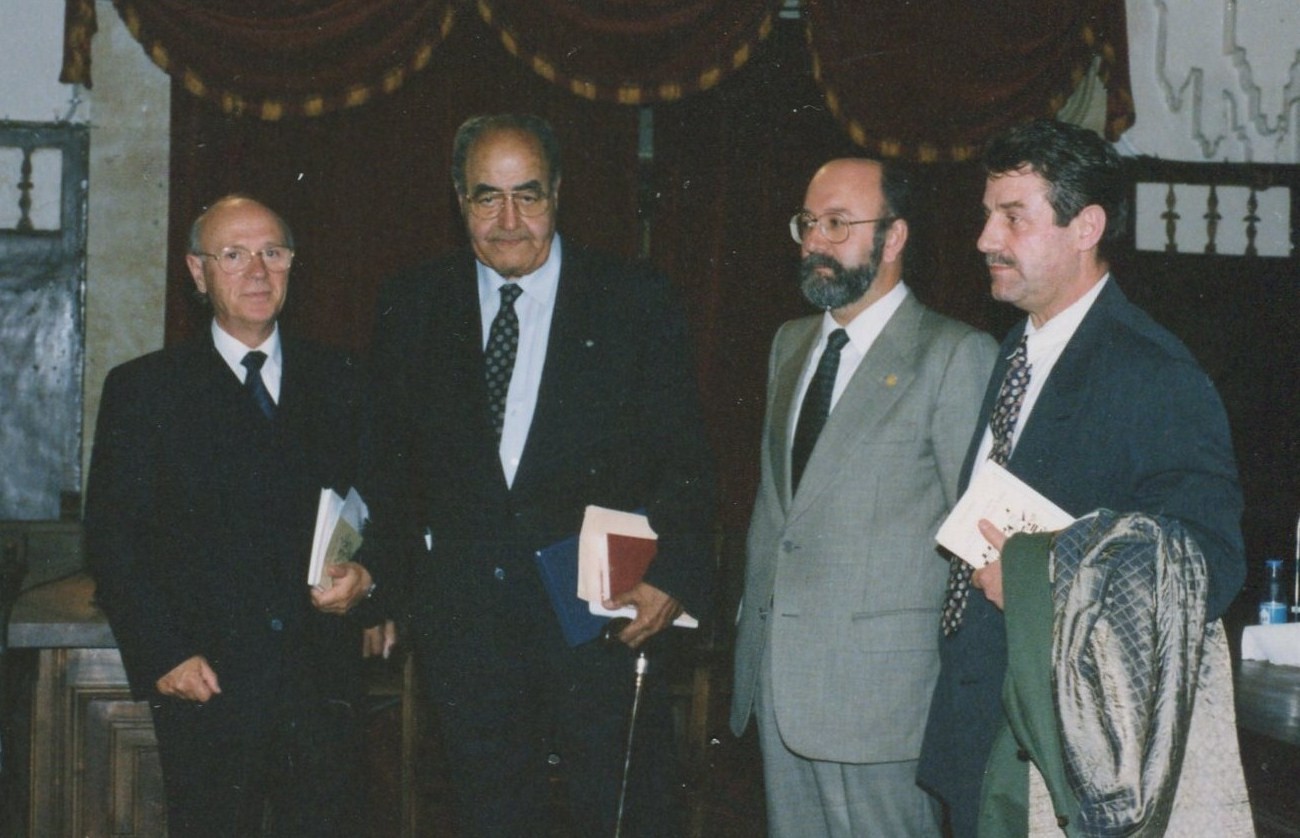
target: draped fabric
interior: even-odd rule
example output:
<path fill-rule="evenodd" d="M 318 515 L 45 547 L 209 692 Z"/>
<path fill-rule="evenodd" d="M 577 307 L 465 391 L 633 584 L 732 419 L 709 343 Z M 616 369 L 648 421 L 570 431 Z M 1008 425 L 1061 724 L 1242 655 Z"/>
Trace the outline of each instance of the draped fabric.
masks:
<path fill-rule="evenodd" d="M 1100 73 L 1108 92 L 1106 134 L 1113 141 L 1133 122 L 1133 107 L 1129 80 L 1124 0 L 1007 0 L 975 3 L 964 0 L 876 0 L 867 3 L 844 0 L 805 0 L 807 36 L 816 75 L 827 102 L 855 143 L 881 155 L 925 162 L 974 159 L 990 136 L 1030 118 L 1054 115 L 1084 76 L 1095 54 L 1101 58 Z"/>
<path fill-rule="evenodd" d="M 214 101 L 228 114 L 274 120 L 289 116 L 313 116 L 366 103 L 381 93 L 390 93 L 402 86 L 410 74 L 428 66 L 435 48 L 449 32 L 455 19 L 455 0 L 207 0 L 201 4 L 183 0 L 113 0 L 119 14 L 155 64 L 179 81 L 189 93 Z"/>
<path fill-rule="evenodd" d="M 68 84 L 80 84 L 87 88 L 92 88 L 90 55 L 92 38 L 97 30 L 97 21 L 94 4 L 94 0 L 66 0 L 65 9 L 64 46 L 62 63 L 59 81 Z"/>
<path fill-rule="evenodd" d="M 507 51 L 525 61 L 539 75 L 581 97 L 633 105 L 676 100 L 691 93 L 712 88 L 747 61 L 757 44 L 769 35 L 782 0 L 512 0 L 476 0 L 481 19 L 498 32 Z"/>

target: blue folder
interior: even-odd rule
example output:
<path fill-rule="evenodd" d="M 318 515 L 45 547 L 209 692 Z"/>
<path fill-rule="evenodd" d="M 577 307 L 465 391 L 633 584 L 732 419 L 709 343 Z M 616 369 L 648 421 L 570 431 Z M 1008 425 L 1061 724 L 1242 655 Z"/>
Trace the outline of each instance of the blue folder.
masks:
<path fill-rule="evenodd" d="M 588 642 L 599 636 L 610 617 L 592 614 L 588 603 L 577 596 L 578 580 L 578 538 L 576 535 L 536 551 L 535 556 L 542 580 L 560 624 L 566 642 L 572 647 Z"/>

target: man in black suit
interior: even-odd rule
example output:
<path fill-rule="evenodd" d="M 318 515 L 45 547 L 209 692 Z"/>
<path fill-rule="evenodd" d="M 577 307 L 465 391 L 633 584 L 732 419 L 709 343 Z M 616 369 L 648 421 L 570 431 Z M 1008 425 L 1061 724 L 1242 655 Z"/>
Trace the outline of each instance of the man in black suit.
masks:
<path fill-rule="evenodd" d="M 213 323 L 196 341 L 149 354 L 113 369 L 104 386 L 89 480 L 85 520 L 87 556 L 136 698 L 151 702 L 166 790 L 169 832 L 173 836 L 244 836 L 260 834 L 269 797 L 272 832 L 285 836 L 354 835 L 352 772 L 357 755 L 356 701 L 361 697 L 362 620 L 343 614 L 364 601 L 372 583 L 368 569 L 353 562 L 333 569 L 333 589 L 314 592 L 305 584 L 320 488 L 347 489 L 356 466 L 355 375 L 343 355 L 282 336 L 277 326 L 294 252 L 290 230 L 272 210 L 248 198 L 232 196 L 217 201 L 193 223 L 187 263 L 198 291 L 211 304 Z"/>
<path fill-rule="evenodd" d="M 986 152 L 985 227 L 977 243 L 990 269 L 993 297 L 1026 311 L 1029 319 L 1012 330 L 1002 346 L 962 476 L 962 487 L 991 458 L 1076 518 L 1101 508 L 1173 517 L 1185 525 L 1205 555 L 1209 575 L 1208 620 L 1221 616 L 1243 583 L 1242 501 L 1225 413 L 1213 385 L 1184 346 L 1127 300 L 1109 272 L 1108 250 L 1126 229 L 1126 186 L 1118 155 L 1093 131 L 1041 119 L 993 140 Z M 954 563 L 941 640 L 941 672 L 932 703 L 918 773 L 919 781 L 945 801 L 956 838 L 976 835 L 981 784 L 992 741 L 1004 718 L 1000 698 L 1006 664 L 1006 637 L 1002 613 L 1001 562 L 994 561 L 969 577 Z M 991 543 L 1001 541 L 986 521 L 980 526 Z"/>
<path fill-rule="evenodd" d="M 453 150 L 453 181 L 472 247 L 393 278 L 380 297 L 372 357 L 373 456 L 363 494 L 371 498 L 372 523 L 362 555 L 381 550 L 408 558 L 412 573 L 412 636 L 449 756 L 463 825 L 470 835 L 545 835 L 549 814 L 549 776 L 556 765 L 567 786 L 569 813 L 580 835 L 613 833 L 634 675 L 629 655 L 594 643 L 568 647 L 535 565 L 536 552 L 578 533 L 586 504 L 645 513 L 658 537 L 658 554 L 641 583 L 615 602 L 636 607 L 636 619 L 618 636 L 635 648 L 663 630 L 683 611 L 702 617 L 711 578 L 712 479 L 684 317 L 667 282 L 647 267 L 592 253 L 555 232 L 561 181 L 559 147 L 549 125 L 537 117 L 505 115 L 471 118 L 457 132 Z M 625 827 L 637 835 L 676 834 L 670 718 L 662 681 L 662 651 L 657 656 L 638 720 Z"/>

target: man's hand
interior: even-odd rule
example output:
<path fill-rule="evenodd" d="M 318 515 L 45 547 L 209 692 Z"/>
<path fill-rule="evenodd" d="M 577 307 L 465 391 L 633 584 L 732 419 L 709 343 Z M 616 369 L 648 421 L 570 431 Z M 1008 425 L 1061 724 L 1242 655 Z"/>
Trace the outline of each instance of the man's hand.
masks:
<path fill-rule="evenodd" d="M 636 618 L 619 633 L 619 640 L 631 648 L 637 648 L 668 625 L 684 610 L 678 601 L 663 591 L 644 582 L 640 582 L 625 593 L 603 603 L 606 608 L 612 609 L 633 606 L 636 611 Z"/>
<path fill-rule="evenodd" d="M 217 675 L 203 655 L 196 655 L 187 659 L 157 680 L 156 687 L 159 692 L 166 696 L 202 703 L 209 701 L 213 695 L 221 693 Z"/>
<path fill-rule="evenodd" d="M 986 598 L 1000 610 L 1004 609 L 1000 555 L 1008 537 L 987 519 L 980 519 L 979 528 L 982 535 L 998 552 L 999 558 L 974 571 L 972 578 L 973 585 L 983 591 Z"/>
<path fill-rule="evenodd" d="M 365 658 L 379 656 L 387 660 L 397 641 L 397 631 L 395 621 L 387 620 L 382 624 L 364 629 L 363 638 L 362 654 Z"/>
<path fill-rule="evenodd" d="M 313 588 L 311 595 L 314 607 L 323 612 L 342 616 L 367 597 L 373 580 L 368 570 L 363 566 L 354 562 L 347 562 L 325 567 L 325 572 L 334 580 L 331 589 Z"/>

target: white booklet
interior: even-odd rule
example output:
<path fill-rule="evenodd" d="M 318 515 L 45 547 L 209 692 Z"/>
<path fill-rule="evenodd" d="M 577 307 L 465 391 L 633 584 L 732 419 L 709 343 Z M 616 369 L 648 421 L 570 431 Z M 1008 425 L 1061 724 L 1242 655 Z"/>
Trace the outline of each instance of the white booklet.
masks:
<path fill-rule="evenodd" d="M 1059 530 L 1074 522 L 1073 517 L 997 463 L 985 461 L 979 468 L 967 489 L 936 534 L 937 542 L 975 568 L 980 568 L 996 558 L 997 551 L 980 533 L 977 522 L 986 518 L 1008 536 L 1015 533 Z"/>
<path fill-rule="evenodd" d="M 578 544 L 578 597 L 588 602 L 591 613 L 606 616 L 624 616 L 635 619 L 635 608 L 629 607 L 614 610 L 604 609 L 603 601 L 623 592 L 638 583 L 654 558 L 658 539 L 644 514 L 621 511 L 590 505 L 586 507 Z M 674 625 L 691 628 L 698 628 L 698 621 L 684 612 L 674 621 Z"/>
<path fill-rule="evenodd" d="M 308 577 L 308 585 L 327 590 L 333 586 L 333 578 L 325 573 L 326 566 L 350 561 L 361 545 L 363 526 L 368 517 L 368 507 L 355 489 L 350 489 L 345 499 L 331 489 L 325 487 L 321 492 L 316 521 Z"/>

